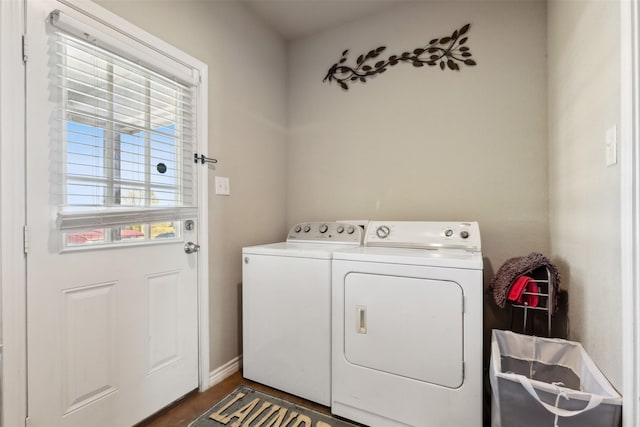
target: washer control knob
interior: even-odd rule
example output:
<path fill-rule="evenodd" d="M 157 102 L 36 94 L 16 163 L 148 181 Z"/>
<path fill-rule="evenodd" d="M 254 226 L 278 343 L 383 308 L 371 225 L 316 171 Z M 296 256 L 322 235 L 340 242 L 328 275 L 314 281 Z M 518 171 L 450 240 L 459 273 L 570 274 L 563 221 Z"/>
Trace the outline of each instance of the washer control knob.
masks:
<path fill-rule="evenodd" d="M 304 232 L 307 233 L 311 230 L 311 227 L 309 225 L 305 225 L 304 228 Z"/>
<path fill-rule="evenodd" d="M 383 239 L 389 236 L 390 232 L 390 228 L 388 226 L 384 225 L 377 227 L 376 233 L 379 238 Z"/>
<path fill-rule="evenodd" d="M 298 233 L 302 230 L 301 226 L 299 225 L 297 225 L 294 229 L 295 232 Z"/>
<path fill-rule="evenodd" d="M 326 233 L 328 229 L 328 226 L 325 224 L 321 224 L 319 228 L 320 233 Z"/>
<path fill-rule="evenodd" d="M 460 237 L 464 239 L 467 239 L 469 236 L 469 232 L 465 230 L 466 231 L 461 231 L 460 233 Z"/>
<path fill-rule="evenodd" d="M 341 226 L 338 226 L 336 230 L 338 234 L 340 234 L 344 232 L 344 227 L 340 225 Z"/>
<path fill-rule="evenodd" d="M 347 233 L 351 235 L 352 234 L 355 232 L 355 227 L 353 226 L 349 226 L 347 230 Z"/>
<path fill-rule="evenodd" d="M 452 229 L 446 229 L 444 232 L 445 237 L 452 237 L 454 233 Z"/>

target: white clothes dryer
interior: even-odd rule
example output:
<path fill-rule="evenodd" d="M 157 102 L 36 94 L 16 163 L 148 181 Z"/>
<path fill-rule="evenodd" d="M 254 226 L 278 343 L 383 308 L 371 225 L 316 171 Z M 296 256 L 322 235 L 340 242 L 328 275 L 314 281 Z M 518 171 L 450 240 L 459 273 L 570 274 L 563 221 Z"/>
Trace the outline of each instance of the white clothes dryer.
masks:
<path fill-rule="evenodd" d="M 363 247 L 333 252 L 332 387 L 332 413 L 374 427 L 412 426 L 417 427 L 473 427 L 482 425 L 483 267 L 478 223 L 440 222 L 383 222 L 372 221 L 367 230 Z"/>
<path fill-rule="evenodd" d="M 326 406 L 331 404 L 331 261 L 335 250 L 362 245 L 364 230 L 355 224 L 329 222 L 321 223 L 296 224 L 289 232 L 286 242 L 243 248 L 242 318 L 243 322 L 243 377 Z"/>

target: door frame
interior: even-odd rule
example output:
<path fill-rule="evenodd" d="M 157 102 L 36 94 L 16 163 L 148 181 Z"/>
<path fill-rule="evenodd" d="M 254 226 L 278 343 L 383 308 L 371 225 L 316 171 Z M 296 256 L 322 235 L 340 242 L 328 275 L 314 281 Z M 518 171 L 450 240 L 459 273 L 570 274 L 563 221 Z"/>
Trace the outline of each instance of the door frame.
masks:
<path fill-rule="evenodd" d="M 23 60 L 22 37 L 25 31 L 26 0 L 0 0 L 0 222 L 0 272 L 2 331 L 2 390 L 12 390 L 12 393 L 2 393 L 2 426 L 25 425 L 27 416 L 27 389 L 26 258 L 24 254 L 26 210 L 25 159 L 26 142 L 25 123 L 25 69 Z M 201 80 L 198 90 L 197 153 L 208 152 L 208 66 L 174 47 L 94 3 L 80 0 L 57 0 L 62 3 L 119 30 L 145 44 L 166 53 L 199 71 Z M 197 235 L 200 247 L 197 271 L 198 291 L 198 375 L 199 390 L 203 391 L 210 387 L 209 348 L 209 287 L 208 222 L 208 168 L 204 164 L 198 174 L 198 204 L 199 220 Z M 26 42 L 28 57 L 28 38 Z"/>
<path fill-rule="evenodd" d="M 27 406 L 26 307 L 26 260 L 24 255 L 25 191 L 25 96 L 24 92 L 25 72 L 22 59 L 22 46 L 21 39 L 25 26 L 25 0 L 0 1 L 0 207 L 0 276 L 2 308 L 2 390 L 16 391 L 11 393 L 2 393 L 2 426 L 25 425 Z"/>
<path fill-rule="evenodd" d="M 621 194 L 620 208 L 621 230 L 622 340 L 622 350 L 623 406 L 624 410 L 623 425 L 629 427 L 640 425 L 640 327 L 638 323 L 640 319 L 640 274 L 640 148 L 639 144 L 640 128 L 640 13 L 638 0 L 622 0 L 620 4 L 621 93 L 620 100 L 620 151 L 621 167 L 620 176 Z"/>

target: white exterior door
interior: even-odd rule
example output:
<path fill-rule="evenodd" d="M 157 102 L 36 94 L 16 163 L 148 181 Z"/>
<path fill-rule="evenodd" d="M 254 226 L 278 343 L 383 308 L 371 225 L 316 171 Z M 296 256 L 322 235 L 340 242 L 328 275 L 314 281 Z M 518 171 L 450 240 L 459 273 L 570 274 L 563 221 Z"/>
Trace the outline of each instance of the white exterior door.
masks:
<path fill-rule="evenodd" d="M 46 16 L 54 9 L 74 11 L 59 2 L 51 0 L 27 1 L 27 152 L 27 308 L 28 364 L 28 418 L 31 426 L 128 426 L 140 421 L 198 386 L 198 297 L 197 274 L 198 253 L 185 253 L 184 242 L 197 241 L 198 222 L 196 216 L 190 230 L 186 229 L 184 220 L 82 231 L 63 234 L 56 225 L 59 196 L 56 185 L 61 165 L 54 159 L 71 157 L 69 153 L 56 154 L 51 142 L 68 123 L 60 119 L 59 105 L 52 98 L 52 50 L 54 42 Z M 119 155 L 119 161 L 125 165 L 124 141 Z"/>

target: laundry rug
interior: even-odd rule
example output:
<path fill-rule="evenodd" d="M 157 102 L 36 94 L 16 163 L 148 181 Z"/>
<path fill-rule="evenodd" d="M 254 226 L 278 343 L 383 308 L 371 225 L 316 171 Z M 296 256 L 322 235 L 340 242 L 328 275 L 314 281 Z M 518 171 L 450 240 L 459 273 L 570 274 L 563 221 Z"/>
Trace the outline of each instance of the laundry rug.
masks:
<path fill-rule="evenodd" d="M 229 427 L 233 426 L 252 427 L 357 427 L 361 425 L 334 418 L 311 409 L 270 395 L 246 386 L 240 386 L 217 403 L 189 425 L 189 427 L 215 427 L 222 426 Z"/>

